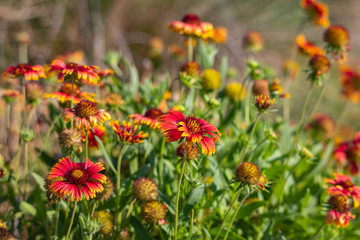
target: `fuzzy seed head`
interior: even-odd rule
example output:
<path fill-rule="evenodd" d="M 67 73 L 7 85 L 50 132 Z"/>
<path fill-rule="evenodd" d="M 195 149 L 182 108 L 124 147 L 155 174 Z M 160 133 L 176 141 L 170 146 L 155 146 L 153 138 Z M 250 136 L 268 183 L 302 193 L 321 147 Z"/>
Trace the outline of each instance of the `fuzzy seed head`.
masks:
<path fill-rule="evenodd" d="M 236 179 L 240 181 L 245 184 L 254 185 L 258 184 L 260 179 L 261 175 L 260 171 L 257 165 L 253 163 L 249 162 L 243 162 L 236 168 L 235 173 Z"/>
<path fill-rule="evenodd" d="M 163 204 L 157 201 L 146 202 L 142 207 L 142 214 L 146 222 L 155 224 L 158 223 L 160 224 L 164 222 L 164 219 L 168 210 L 167 205 L 165 204 Z"/>
<path fill-rule="evenodd" d="M 321 73 L 325 73 L 329 71 L 330 69 L 330 62 L 327 58 L 327 57 L 320 55 L 316 55 L 312 57 L 309 62 L 309 66 L 315 71 L 320 71 Z"/>
<path fill-rule="evenodd" d="M 348 30 L 343 27 L 338 25 L 334 25 L 332 26 L 331 26 L 325 31 L 324 36 L 324 41 L 336 47 L 344 47 L 348 45 L 349 41 L 349 35 Z"/>
<path fill-rule="evenodd" d="M 252 90 L 252 91 L 255 96 L 260 95 L 266 96 L 270 96 L 269 87 L 269 81 L 267 80 L 256 80 L 254 83 Z"/>
<path fill-rule="evenodd" d="M 32 81 L 25 84 L 26 101 L 31 104 L 37 103 L 43 95 L 43 88 L 38 82 Z"/>
<path fill-rule="evenodd" d="M 143 177 L 141 178 L 136 180 L 133 184 L 133 192 L 137 198 L 141 201 L 145 202 L 154 201 L 157 199 L 158 195 L 158 188 L 156 184 L 153 180 L 148 178 Z"/>
<path fill-rule="evenodd" d="M 59 135 L 59 142 L 63 152 L 69 154 L 77 152 L 81 152 L 82 148 L 82 134 L 80 130 L 75 129 L 71 128 L 71 129 L 63 129 Z"/>
<path fill-rule="evenodd" d="M 187 146 L 187 151 L 186 160 L 192 160 L 197 158 L 199 154 L 199 150 L 197 146 L 191 143 L 188 143 Z M 185 141 L 178 146 L 178 147 L 176 151 L 176 155 L 182 158 L 184 158 L 185 148 Z"/>
<path fill-rule="evenodd" d="M 100 211 L 95 214 L 96 218 L 98 218 L 101 224 L 101 230 L 100 230 L 104 235 L 108 235 L 113 231 L 114 225 L 114 216 L 110 213 L 106 211 L 102 210 L 103 211 Z"/>

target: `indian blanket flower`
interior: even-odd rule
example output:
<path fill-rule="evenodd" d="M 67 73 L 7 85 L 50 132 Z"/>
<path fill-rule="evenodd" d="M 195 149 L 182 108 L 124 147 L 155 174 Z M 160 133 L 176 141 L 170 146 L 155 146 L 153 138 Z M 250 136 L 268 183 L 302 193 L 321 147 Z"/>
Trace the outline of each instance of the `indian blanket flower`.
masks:
<path fill-rule="evenodd" d="M 211 155 L 215 153 L 215 142 L 220 139 L 221 134 L 217 128 L 213 125 L 209 123 L 202 119 L 197 118 L 193 116 L 185 116 L 179 111 L 172 111 L 160 117 L 160 128 L 167 142 L 171 142 L 181 140 L 185 140 L 188 142 L 195 144 L 200 148 L 201 145 L 202 150 L 202 154 Z"/>
<path fill-rule="evenodd" d="M 267 182 L 266 176 L 261 174 L 259 169 L 257 165 L 253 163 L 249 162 L 244 162 L 239 164 L 235 171 L 235 176 L 236 180 L 240 181 L 241 183 L 250 185 L 251 186 L 259 187 L 264 190 L 265 188 L 264 184 Z"/>
<path fill-rule="evenodd" d="M 333 55 L 335 59 L 335 60 L 339 60 L 341 62 L 345 61 L 347 52 L 350 50 L 349 41 L 349 34 L 347 29 L 342 26 L 338 25 L 333 25 L 326 29 L 326 30 L 324 34 L 324 40 L 327 44 L 327 48 L 330 53 L 331 51 Z"/>
<path fill-rule="evenodd" d="M 228 96 L 232 102 L 237 102 L 244 99 L 246 95 L 246 91 L 244 87 L 240 84 L 242 83 L 235 82 L 231 82 L 226 85 L 225 92 L 226 96 Z"/>
<path fill-rule="evenodd" d="M 125 144 L 143 143 L 145 138 L 149 135 L 148 134 L 141 131 L 137 132 L 139 125 L 124 121 L 123 121 L 121 126 L 118 121 L 114 120 L 116 121 L 111 121 L 110 124 L 112 127 L 117 136 L 119 141 Z"/>
<path fill-rule="evenodd" d="M 211 91 L 215 90 L 219 88 L 221 84 L 221 76 L 219 72 L 214 69 L 208 69 L 204 70 L 201 76 L 201 84 L 204 90 Z"/>
<path fill-rule="evenodd" d="M 300 52 L 311 57 L 317 55 L 325 55 L 325 53 L 323 49 L 317 46 L 311 42 L 307 41 L 307 40 L 303 34 L 299 34 L 296 38 L 296 42 L 299 53 Z"/>
<path fill-rule="evenodd" d="M 188 14 L 183 17 L 182 21 L 174 21 L 168 25 L 169 30 L 185 36 L 197 37 L 205 39 L 212 37 L 214 28 L 212 24 L 207 22 L 201 22 L 199 17 L 193 14 Z"/>
<path fill-rule="evenodd" d="M 134 195 L 141 201 L 145 202 L 154 201 L 157 199 L 158 195 L 158 188 L 154 180 L 147 178 L 143 177 L 134 181 L 132 188 Z"/>
<path fill-rule="evenodd" d="M 328 27 L 330 23 L 328 13 L 328 9 L 326 5 L 316 0 L 301 0 L 300 4 L 302 8 L 304 8 L 308 14 L 309 18 L 313 21 L 314 25 L 317 26 L 319 25 L 323 27 Z"/>
<path fill-rule="evenodd" d="M 47 77 L 44 71 L 44 68 L 40 65 L 18 64 L 20 65 L 15 66 L 11 66 L 6 69 L 3 73 L 4 80 L 5 79 L 10 75 L 12 78 L 19 77 L 23 76 L 27 81 L 33 80 L 37 81 L 40 77 L 46 79 Z"/>
<path fill-rule="evenodd" d="M 259 112 L 263 112 L 267 110 L 273 103 L 275 99 L 270 99 L 270 97 L 269 96 L 257 95 L 255 101 L 255 105 Z"/>
<path fill-rule="evenodd" d="M 142 214 L 146 222 L 154 224 L 158 224 L 160 225 L 166 223 L 166 222 L 164 219 L 168 210 L 167 205 L 157 201 L 152 201 L 145 203 L 142 207 Z"/>
<path fill-rule="evenodd" d="M 95 137 L 97 137 L 103 142 L 105 141 L 106 135 L 106 129 L 105 127 L 101 125 L 95 124 L 92 129 L 83 130 L 82 135 L 82 139 L 84 143 L 86 140 L 86 136 L 85 131 L 87 131 L 88 135 L 88 147 L 91 149 L 98 149 L 99 147 L 99 143 L 97 142 Z"/>
<path fill-rule="evenodd" d="M 350 174 L 355 175 L 359 173 L 359 166 L 358 166 L 360 159 L 360 132 L 357 132 L 353 140 L 347 141 L 340 143 L 334 151 L 334 156 L 338 163 L 339 164 L 345 164 L 345 169 L 349 170 Z"/>
<path fill-rule="evenodd" d="M 62 194 L 70 197 L 71 201 L 78 201 L 82 200 L 82 195 L 84 194 L 86 199 L 94 198 L 96 194 L 102 192 L 104 188 L 102 184 L 106 182 L 107 177 L 99 172 L 105 169 L 101 163 L 94 163 L 86 159 L 85 162 L 77 163 L 71 162 L 70 158 L 66 157 L 59 160 L 59 162 L 51 169 L 49 174 L 47 178 L 50 182 L 52 179 L 56 179 L 50 186 L 49 188 L 52 193 L 61 195 Z"/>
<path fill-rule="evenodd" d="M 355 216 L 351 214 L 350 210 L 350 206 L 347 203 L 348 199 L 346 196 L 342 195 L 331 195 L 328 201 L 329 207 L 331 209 L 326 216 L 325 220 L 326 224 L 333 224 L 337 226 L 338 227 L 345 227 L 349 225 L 350 220 L 355 218 Z"/>
<path fill-rule="evenodd" d="M 348 197 L 352 197 L 354 204 L 354 208 L 357 208 L 360 204 L 360 187 L 353 184 L 351 178 L 348 176 L 344 174 L 338 173 L 334 173 L 334 179 L 327 178 L 326 177 L 325 182 L 332 185 L 327 189 L 327 193 L 331 195 L 343 195 Z"/>
<path fill-rule="evenodd" d="M 223 27 L 217 27 L 213 29 L 213 33 L 210 38 L 212 40 L 217 43 L 226 43 L 227 41 L 227 29 Z"/>
<path fill-rule="evenodd" d="M 99 79 L 99 75 L 96 72 L 97 67 L 95 66 L 80 65 L 76 63 L 71 62 L 66 64 L 62 61 L 58 59 L 54 59 L 50 67 L 50 72 L 54 71 L 59 73 L 58 74 L 58 80 L 59 82 L 75 80 L 79 83 L 91 85 L 96 85 Z"/>
<path fill-rule="evenodd" d="M 97 124 L 99 122 L 101 123 L 107 120 L 110 120 L 111 118 L 110 114 L 102 109 L 98 109 L 97 105 L 93 102 L 87 100 L 83 100 L 76 104 L 74 108 L 68 108 L 64 110 L 62 115 L 64 120 L 69 123 L 73 118 L 74 120 L 74 127 L 78 129 L 83 129 L 85 130 L 90 128 Z"/>
<path fill-rule="evenodd" d="M 357 71 L 345 65 L 342 65 L 340 69 L 341 69 L 341 72 L 342 76 L 340 81 L 342 86 L 341 95 L 346 98 L 351 100 L 351 101 L 355 103 L 360 102 L 360 71 Z"/>
<path fill-rule="evenodd" d="M 72 62 L 80 64 L 82 64 L 84 59 L 84 52 L 79 50 L 71 52 L 65 52 L 57 56 L 56 59 L 60 60 L 64 62 Z"/>
<path fill-rule="evenodd" d="M 195 62 L 191 61 L 189 61 L 187 62 L 181 66 L 181 70 L 180 71 L 192 76 L 200 76 L 201 68 L 199 64 Z"/>
<path fill-rule="evenodd" d="M 256 31 L 250 31 L 246 33 L 243 39 L 243 47 L 248 50 L 252 52 L 258 52 L 262 50 L 263 48 L 263 44 L 264 40 L 262 34 Z"/>
<path fill-rule="evenodd" d="M 19 91 L 16 90 L 4 89 L 2 95 L 3 100 L 8 104 L 10 104 L 14 102 L 23 96 L 22 95 Z"/>
<path fill-rule="evenodd" d="M 159 127 L 159 118 L 164 114 L 160 109 L 154 108 L 150 108 L 152 109 L 147 110 L 144 115 L 139 114 L 137 113 L 129 115 L 129 118 L 132 118 L 135 124 L 147 125 L 148 126 L 153 129 L 158 129 Z"/>
<path fill-rule="evenodd" d="M 184 158 L 185 152 L 185 145 L 186 147 L 186 160 L 192 160 L 197 158 L 199 154 L 199 150 L 197 146 L 192 143 L 188 143 L 184 142 L 178 146 L 176 151 L 176 155 L 182 158 Z"/>
<path fill-rule="evenodd" d="M 79 87 L 75 84 L 69 83 L 71 82 L 65 82 L 57 92 L 47 93 L 43 94 L 45 99 L 50 98 L 57 98 L 57 100 L 61 103 L 70 103 L 72 98 L 72 88 L 73 90 L 73 103 L 76 104 L 83 100 L 95 101 L 95 94 L 86 92 L 81 92 Z"/>
<path fill-rule="evenodd" d="M 330 116 L 325 114 L 320 113 L 316 113 L 312 118 L 311 120 L 305 127 L 306 130 L 310 130 L 320 135 L 321 137 L 330 138 L 334 135 L 335 129 L 335 123 L 334 119 Z"/>

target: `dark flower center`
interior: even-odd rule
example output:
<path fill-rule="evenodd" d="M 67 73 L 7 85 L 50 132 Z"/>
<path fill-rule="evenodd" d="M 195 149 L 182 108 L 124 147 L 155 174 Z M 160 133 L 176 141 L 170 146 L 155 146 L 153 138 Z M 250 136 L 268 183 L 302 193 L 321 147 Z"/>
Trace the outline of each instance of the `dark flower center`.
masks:
<path fill-rule="evenodd" d="M 75 107 L 75 112 L 76 116 L 83 118 L 84 117 L 89 117 L 94 115 L 98 112 L 98 108 L 95 103 L 87 100 L 83 101 L 80 101 Z"/>
<path fill-rule="evenodd" d="M 188 117 L 185 119 L 185 123 L 190 134 L 194 134 L 197 133 L 202 130 L 202 127 L 200 122 L 199 119 L 198 119 L 194 117 Z"/>
<path fill-rule="evenodd" d="M 88 173 L 82 169 L 74 169 L 70 171 L 66 174 L 66 177 L 69 183 L 77 185 L 81 185 L 85 183 L 86 183 L 89 178 Z"/>
<path fill-rule="evenodd" d="M 161 110 L 154 108 L 147 110 L 144 116 L 152 119 L 158 119 L 162 114 L 163 116 L 163 112 Z"/>

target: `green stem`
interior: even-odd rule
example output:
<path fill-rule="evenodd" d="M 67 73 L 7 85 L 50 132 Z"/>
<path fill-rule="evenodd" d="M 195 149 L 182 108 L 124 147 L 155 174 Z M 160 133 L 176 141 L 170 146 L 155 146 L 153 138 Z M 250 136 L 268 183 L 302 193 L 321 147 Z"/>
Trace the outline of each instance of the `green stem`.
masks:
<path fill-rule="evenodd" d="M 121 168 L 122 156 L 123 150 L 125 145 L 123 143 L 120 148 L 120 150 L 117 163 L 117 168 L 116 185 L 116 212 L 117 226 L 120 231 L 121 218 L 121 214 L 119 213 L 120 207 L 120 193 L 121 175 Z"/>
<path fill-rule="evenodd" d="M 181 172 L 179 180 L 177 189 L 176 202 L 175 222 L 174 239 L 175 240 L 177 239 L 177 233 L 178 219 L 178 215 L 179 201 L 180 195 L 181 189 L 180 191 L 181 185 L 181 184 L 185 169 L 187 154 L 187 143 L 186 141 L 184 151 L 184 155 L 182 161 Z"/>
<path fill-rule="evenodd" d="M 74 106 L 74 100 L 73 102 L 74 98 L 74 79 L 72 79 L 72 83 L 71 98 L 71 108 L 75 107 Z M 71 128 L 73 128 L 73 119 L 71 119 Z"/>
<path fill-rule="evenodd" d="M 55 240 L 57 239 L 58 226 L 59 214 L 60 200 L 58 200 L 57 203 L 56 208 L 55 223 L 54 239 Z"/>
<path fill-rule="evenodd" d="M 251 193 L 250 193 L 246 196 L 245 196 L 237 207 L 237 210 L 236 208 L 235 213 L 232 218 L 229 226 L 228 227 L 227 231 L 225 235 L 224 240 L 226 240 L 230 231 L 230 230 L 237 215 L 239 210 L 242 206 L 247 198 L 248 198 Z"/>
<path fill-rule="evenodd" d="M 11 134 L 10 127 L 11 109 L 12 105 L 11 104 L 7 104 L 6 107 L 6 130 L 7 132 L 6 141 L 4 145 L 4 156 L 5 162 L 7 162 L 8 156 L 8 150 L 10 135 Z M 9 159 L 9 163 L 11 161 L 10 157 Z"/>
<path fill-rule="evenodd" d="M 243 185 L 240 185 L 241 189 L 238 193 L 236 197 L 231 204 L 229 208 L 221 225 L 219 229 L 215 238 L 215 240 L 217 240 L 223 227 L 225 224 L 230 212 L 233 207 L 235 203 L 236 202 L 237 202 L 239 197 L 240 197 L 241 194 L 244 189 L 245 188 L 241 186 Z"/>
<path fill-rule="evenodd" d="M 24 168 L 25 173 L 24 188 L 23 197 L 24 202 L 26 198 L 26 191 L 27 183 L 29 168 L 28 151 L 28 144 L 30 143 L 26 142 L 24 144 L 24 160 L 25 170 Z"/>
<path fill-rule="evenodd" d="M 250 155 L 248 159 L 247 158 L 247 162 L 251 162 L 252 159 L 254 154 L 259 147 L 268 139 L 266 138 L 265 138 L 259 142 L 253 150 Z"/>
<path fill-rule="evenodd" d="M 315 233 L 311 238 L 310 240 L 315 240 L 316 238 L 319 234 L 322 229 L 326 224 L 327 223 L 323 223 L 318 229 Z"/>
<path fill-rule="evenodd" d="M 74 207 L 71 218 L 69 227 L 68 228 L 67 234 L 65 240 L 67 240 L 69 237 L 71 230 L 74 218 L 74 217 L 76 210 L 77 205 L 77 201 L 75 201 Z"/>
<path fill-rule="evenodd" d="M 90 130 L 85 130 L 85 156 L 87 160 L 88 158 L 88 131 Z"/>
<path fill-rule="evenodd" d="M 162 140 L 161 144 L 159 160 L 158 165 L 158 172 L 159 182 L 158 182 L 160 186 L 160 188 L 162 188 L 163 182 L 163 176 L 164 162 L 164 158 L 163 154 L 164 155 L 165 143 L 165 141 L 166 143 L 165 138 L 162 138 Z"/>
<path fill-rule="evenodd" d="M 68 221 L 69 212 L 70 206 L 70 201 L 67 201 L 67 205 L 65 213 L 64 224 L 64 226 L 66 226 Z M 61 235 L 65 234 L 64 233 L 65 228 L 64 228 Z"/>
<path fill-rule="evenodd" d="M 191 212 L 191 220 L 190 225 L 189 234 L 186 240 L 190 240 L 192 235 L 193 228 L 194 214 L 194 209 L 192 209 Z"/>
<path fill-rule="evenodd" d="M 193 61 L 193 47 L 192 36 L 189 36 L 188 39 L 188 60 L 189 62 Z"/>

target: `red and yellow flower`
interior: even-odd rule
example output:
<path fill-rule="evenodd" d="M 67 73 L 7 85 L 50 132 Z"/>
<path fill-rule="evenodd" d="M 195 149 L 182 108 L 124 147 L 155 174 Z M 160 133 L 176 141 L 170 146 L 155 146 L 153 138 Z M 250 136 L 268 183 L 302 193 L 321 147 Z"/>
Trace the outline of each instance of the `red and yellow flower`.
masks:
<path fill-rule="evenodd" d="M 3 76 L 5 80 L 9 75 L 14 78 L 23 76 L 27 81 L 33 80 L 37 81 L 40 77 L 46 79 L 47 77 L 44 71 L 44 68 L 40 65 L 18 64 L 20 65 L 15 66 L 11 66 L 6 69 L 3 73 Z"/>
<path fill-rule="evenodd" d="M 99 148 L 99 144 L 96 140 L 95 136 L 99 138 L 102 142 L 104 142 L 106 135 L 106 129 L 104 126 L 95 124 L 92 129 L 84 130 L 82 133 L 82 141 L 85 142 L 86 138 L 85 130 L 86 131 L 88 132 L 88 147 L 91 149 L 97 149 Z"/>
<path fill-rule="evenodd" d="M 308 14 L 309 18 L 313 21 L 314 25 L 318 26 L 319 25 L 323 27 L 328 27 L 330 23 L 329 21 L 328 10 L 327 5 L 324 4 L 315 0 L 301 0 L 300 4 L 302 8 L 304 8 Z"/>
<path fill-rule="evenodd" d="M 257 109 L 261 112 L 263 112 L 267 110 L 273 103 L 275 99 L 270 99 L 270 97 L 269 96 L 257 95 L 255 101 L 255 105 Z"/>
<path fill-rule="evenodd" d="M 62 85 L 58 92 L 47 93 L 43 94 L 45 99 L 51 98 L 55 98 L 61 103 L 71 102 L 72 96 L 72 83 L 67 82 Z M 79 88 L 75 83 L 73 86 L 74 95 L 73 98 L 73 103 L 76 104 L 80 102 L 82 100 L 88 100 L 94 102 L 95 100 L 95 93 L 81 92 Z"/>
<path fill-rule="evenodd" d="M 78 201 L 82 200 L 82 195 L 84 194 L 86 199 L 93 198 L 99 193 L 103 191 L 103 186 L 101 183 L 106 183 L 106 176 L 100 173 L 99 172 L 105 169 L 101 163 L 94 163 L 86 159 L 85 162 L 78 163 L 74 163 L 67 157 L 59 160 L 59 161 L 51 170 L 47 178 L 48 180 L 57 179 L 50 185 L 49 189 L 54 193 L 60 195 L 65 195 L 70 197 L 71 201 Z"/>
<path fill-rule="evenodd" d="M 210 124 L 204 120 L 191 116 L 185 116 L 179 111 L 172 111 L 160 117 L 160 128 L 167 142 L 171 142 L 179 140 L 185 140 L 188 142 L 195 144 L 199 147 L 201 146 L 202 150 L 202 154 L 211 155 L 215 153 L 215 142 L 220 139 L 221 134 L 219 131 L 214 125 Z"/>
<path fill-rule="evenodd" d="M 159 127 L 159 118 L 164 114 L 160 109 L 154 108 L 150 108 L 152 109 L 147 110 L 144 115 L 138 114 L 133 114 L 129 115 L 129 118 L 133 118 L 134 123 L 137 124 L 146 125 L 153 129 L 158 129 Z"/>
<path fill-rule="evenodd" d="M 360 159 L 360 132 L 356 133 L 356 134 L 354 139 L 350 141 L 340 143 L 338 147 L 336 148 L 334 152 L 334 156 L 338 163 L 341 164 L 345 163 L 345 164 L 344 168 L 349 170 L 350 174 L 355 175 L 359 173 L 359 168 L 358 164 Z"/>
<path fill-rule="evenodd" d="M 342 75 L 341 80 L 342 89 L 341 94 L 344 97 L 349 99 L 353 102 L 355 103 L 360 102 L 360 71 L 356 71 L 348 66 L 344 65 L 342 66 L 341 67 L 341 71 Z"/>
<path fill-rule="evenodd" d="M 323 49 L 317 46 L 311 42 L 307 41 L 307 40 L 303 34 L 299 34 L 296 38 L 296 42 L 299 53 L 300 52 L 311 57 L 317 55 L 325 55 L 325 53 Z"/>
<path fill-rule="evenodd" d="M 64 110 L 62 115 L 64 120 L 69 123 L 73 118 L 74 120 L 74 127 L 78 129 L 82 129 L 86 130 L 90 128 L 95 126 L 98 122 L 102 123 L 103 122 L 111 119 L 111 117 L 109 113 L 102 109 L 98 109 L 97 105 L 93 102 L 87 100 L 83 100 L 76 104 L 74 108 L 68 108 Z"/>
<path fill-rule="evenodd" d="M 210 39 L 217 43 L 226 43 L 227 41 L 227 29 L 223 27 L 216 27 L 213 29 L 213 33 L 210 37 Z"/>
<path fill-rule="evenodd" d="M 333 224 L 337 226 L 338 227 L 345 227 L 349 225 L 350 220 L 355 218 L 355 216 L 351 214 L 350 210 L 350 206 L 347 203 L 348 199 L 346 196 L 342 195 L 333 195 L 329 198 L 328 203 L 331 210 L 328 213 L 325 220 L 326 224 Z"/>
<path fill-rule="evenodd" d="M 111 121 L 110 124 L 112 127 L 117 136 L 119 141 L 125 144 L 143 143 L 145 138 L 149 135 L 148 134 L 141 131 L 137 132 L 138 127 L 139 125 L 124 121 L 123 121 L 121 126 L 118 121 L 114 120 L 116 121 Z"/>
<path fill-rule="evenodd" d="M 354 208 L 357 208 L 360 204 L 360 187 L 354 185 L 352 182 L 350 177 L 344 174 L 338 173 L 340 174 L 334 173 L 334 179 L 326 178 L 325 177 L 325 182 L 330 184 L 334 186 L 330 186 L 327 190 L 327 193 L 331 195 L 343 195 L 348 197 L 352 197 L 354 204 Z"/>
<path fill-rule="evenodd" d="M 94 66 L 80 65 L 76 63 L 71 62 L 66 64 L 62 61 L 58 59 L 54 59 L 50 67 L 50 72 L 54 71 L 58 72 L 58 80 L 59 82 L 63 82 L 65 80 L 75 80 L 79 83 L 81 83 L 91 85 L 96 85 L 99 79 L 99 75 L 95 72 L 98 67 Z"/>

